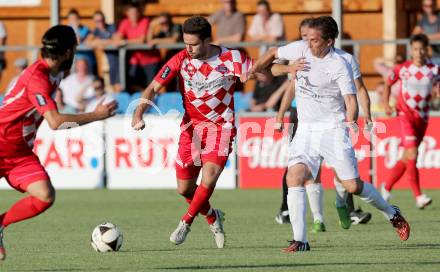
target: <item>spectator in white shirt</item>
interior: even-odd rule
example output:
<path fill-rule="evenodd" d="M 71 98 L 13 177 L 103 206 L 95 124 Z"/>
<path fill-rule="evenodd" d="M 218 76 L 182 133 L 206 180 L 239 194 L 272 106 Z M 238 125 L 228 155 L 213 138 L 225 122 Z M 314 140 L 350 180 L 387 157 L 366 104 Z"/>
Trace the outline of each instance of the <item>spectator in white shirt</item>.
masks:
<path fill-rule="evenodd" d="M 78 58 L 75 64 L 75 72 L 71 74 L 67 77 L 61 81 L 60 86 L 63 96 L 64 103 L 69 106 L 74 108 L 78 112 L 83 112 L 85 107 L 82 107 L 82 103 L 83 99 L 87 99 L 93 97 L 94 94 L 92 86 L 93 79 L 94 77 L 90 73 L 87 59 L 83 58 Z"/>
<path fill-rule="evenodd" d="M 264 0 L 260 0 L 257 4 L 257 14 L 253 17 L 251 25 L 248 31 L 248 34 L 251 39 L 255 41 L 259 41 L 272 42 L 284 39 L 284 26 L 282 18 L 280 14 L 276 13 L 272 13 L 268 1 Z"/>

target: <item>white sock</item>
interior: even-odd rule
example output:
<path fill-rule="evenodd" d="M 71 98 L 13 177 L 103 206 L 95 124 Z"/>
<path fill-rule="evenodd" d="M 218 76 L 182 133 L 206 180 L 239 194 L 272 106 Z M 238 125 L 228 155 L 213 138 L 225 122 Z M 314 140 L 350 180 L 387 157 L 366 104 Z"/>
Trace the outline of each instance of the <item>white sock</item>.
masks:
<path fill-rule="evenodd" d="M 363 185 L 363 189 L 359 196 L 362 200 L 370 204 L 381 211 L 382 211 L 385 216 L 390 219 L 394 216 L 395 212 L 394 208 L 384 200 L 377 190 L 369 183 L 364 181 Z"/>
<path fill-rule="evenodd" d="M 313 217 L 314 221 L 319 220 L 317 221 L 324 222 L 323 217 L 323 189 L 321 183 L 312 183 L 310 184 L 305 185 L 305 189 L 308 197 L 310 207 Z"/>
<path fill-rule="evenodd" d="M 287 200 L 289 211 L 289 215 L 295 241 L 299 241 L 305 243 L 307 242 L 306 233 L 306 193 L 304 187 L 289 187 L 288 190 Z"/>
<path fill-rule="evenodd" d="M 339 182 L 338 182 L 336 178 L 334 178 L 334 182 L 336 194 L 336 207 L 342 207 L 346 206 L 348 194 L 344 186 Z"/>

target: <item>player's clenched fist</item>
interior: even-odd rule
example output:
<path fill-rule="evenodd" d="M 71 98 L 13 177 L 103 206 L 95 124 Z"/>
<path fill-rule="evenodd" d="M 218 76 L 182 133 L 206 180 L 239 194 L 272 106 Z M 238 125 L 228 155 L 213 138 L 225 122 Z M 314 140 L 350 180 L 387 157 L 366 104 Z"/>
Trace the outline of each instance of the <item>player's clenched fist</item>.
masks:
<path fill-rule="evenodd" d="M 143 117 L 133 116 L 132 121 L 132 128 L 135 130 L 143 130 L 145 127 L 145 123 L 143 119 L 141 118 Z"/>

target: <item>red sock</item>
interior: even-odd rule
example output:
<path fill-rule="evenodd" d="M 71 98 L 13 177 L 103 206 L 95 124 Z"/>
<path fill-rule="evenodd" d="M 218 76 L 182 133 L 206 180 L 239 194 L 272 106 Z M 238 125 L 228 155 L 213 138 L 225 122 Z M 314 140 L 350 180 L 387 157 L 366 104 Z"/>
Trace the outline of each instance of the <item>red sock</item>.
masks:
<path fill-rule="evenodd" d="M 414 194 L 415 197 L 417 197 L 421 195 L 421 190 L 419 180 L 419 171 L 417 168 L 416 164 L 416 160 L 408 160 L 407 164 L 407 168 L 409 179 L 410 185 Z"/>
<path fill-rule="evenodd" d="M 211 208 L 209 201 L 204 204 L 199 212 L 201 214 L 205 217 L 209 225 L 214 223 L 216 219 L 216 215 L 215 214 Z M 193 200 L 194 195 L 193 195 L 189 197 L 185 197 L 186 202 L 189 204 L 191 204 L 192 198 Z M 199 187 L 196 187 L 196 191 L 197 189 Z"/>
<path fill-rule="evenodd" d="M 214 188 L 210 189 L 206 188 L 203 184 L 199 185 L 196 190 L 187 212 L 182 218 L 186 223 L 191 224 L 196 216 L 202 211 L 202 207 L 207 214 L 209 210 L 209 208 L 206 212 L 207 204 L 209 205 L 209 199 L 211 196 L 214 190 Z"/>
<path fill-rule="evenodd" d="M 0 225 L 5 227 L 11 224 L 34 217 L 38 215 L 50 207 L 53 204 L 51 203 L 44 202 L 32 196 L 29 196 L 22 199 L 17 202 L 6 212 L 0 216 Z"/>
<path fill-rule="evenodd" d="M 404 173 L 406 169 L 406 164 L 400 160 L 396 163 L 396 164 L 392 170 L 390 177 L 389 176 L 388 180 L 385 185 L 385 189 L 388 191 L 391 191 L 394 184 L 401 178 Z"/>

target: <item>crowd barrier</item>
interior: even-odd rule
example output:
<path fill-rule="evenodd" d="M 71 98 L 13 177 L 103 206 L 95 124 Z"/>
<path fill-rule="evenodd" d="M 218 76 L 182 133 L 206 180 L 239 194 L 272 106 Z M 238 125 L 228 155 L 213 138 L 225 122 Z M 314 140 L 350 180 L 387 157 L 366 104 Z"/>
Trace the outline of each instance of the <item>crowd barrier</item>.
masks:
<path fill-rule="evenodd" d="M 63 189 L 89 189 L 98 188 L 121 189 L 163 189 L 176 187 L 174 166 L 180 129 L 181 116 L 175 115 L 150 115 L 146 117 L 147 128 L 140 132 L 131 130 L 131 120 L 129 116 L 117 116 L 103 122 L 99 122 L 68 130 L 54 132 L 44 123 L 40 127 L 35 144 L 35 151 L 46 168 L 56 188 Z M 238 134 L 234 149 L 218 183 L 218 188 L 280 188 L 284 170 L 287 164 L 288 140 L 287 129 L 282 133 L 273 131 L 274 117 L 267 114 L 255 115 L 242 113 L 237 115 Z M 395 119 L 379 118 L 376 121 L 376 132 L 372 138 L 370 133 L 361 130 L 356 140 L 355 149 L 359 164 L 360 175 L 364 180 L 372 182 L 377 186 L 386 179 L 402 151 L 400 146 L 399 125 Z M 418 167 L 421 171 L 421 183 L 423 188 L 440 188 L 440 148 L 437 144 L 440 139 L 440 117 L 434 116 L 430 120 L 426 136 L 419 149 Z M 324 164 L 322 168 L 322 181 L 325 188 L 333 188 L 333 172 Z M 410 188 L 405 176 L 401 182 L 395 188 Z M 10 188 L 3 179 L 0 183 L 0 188 Z"/>

